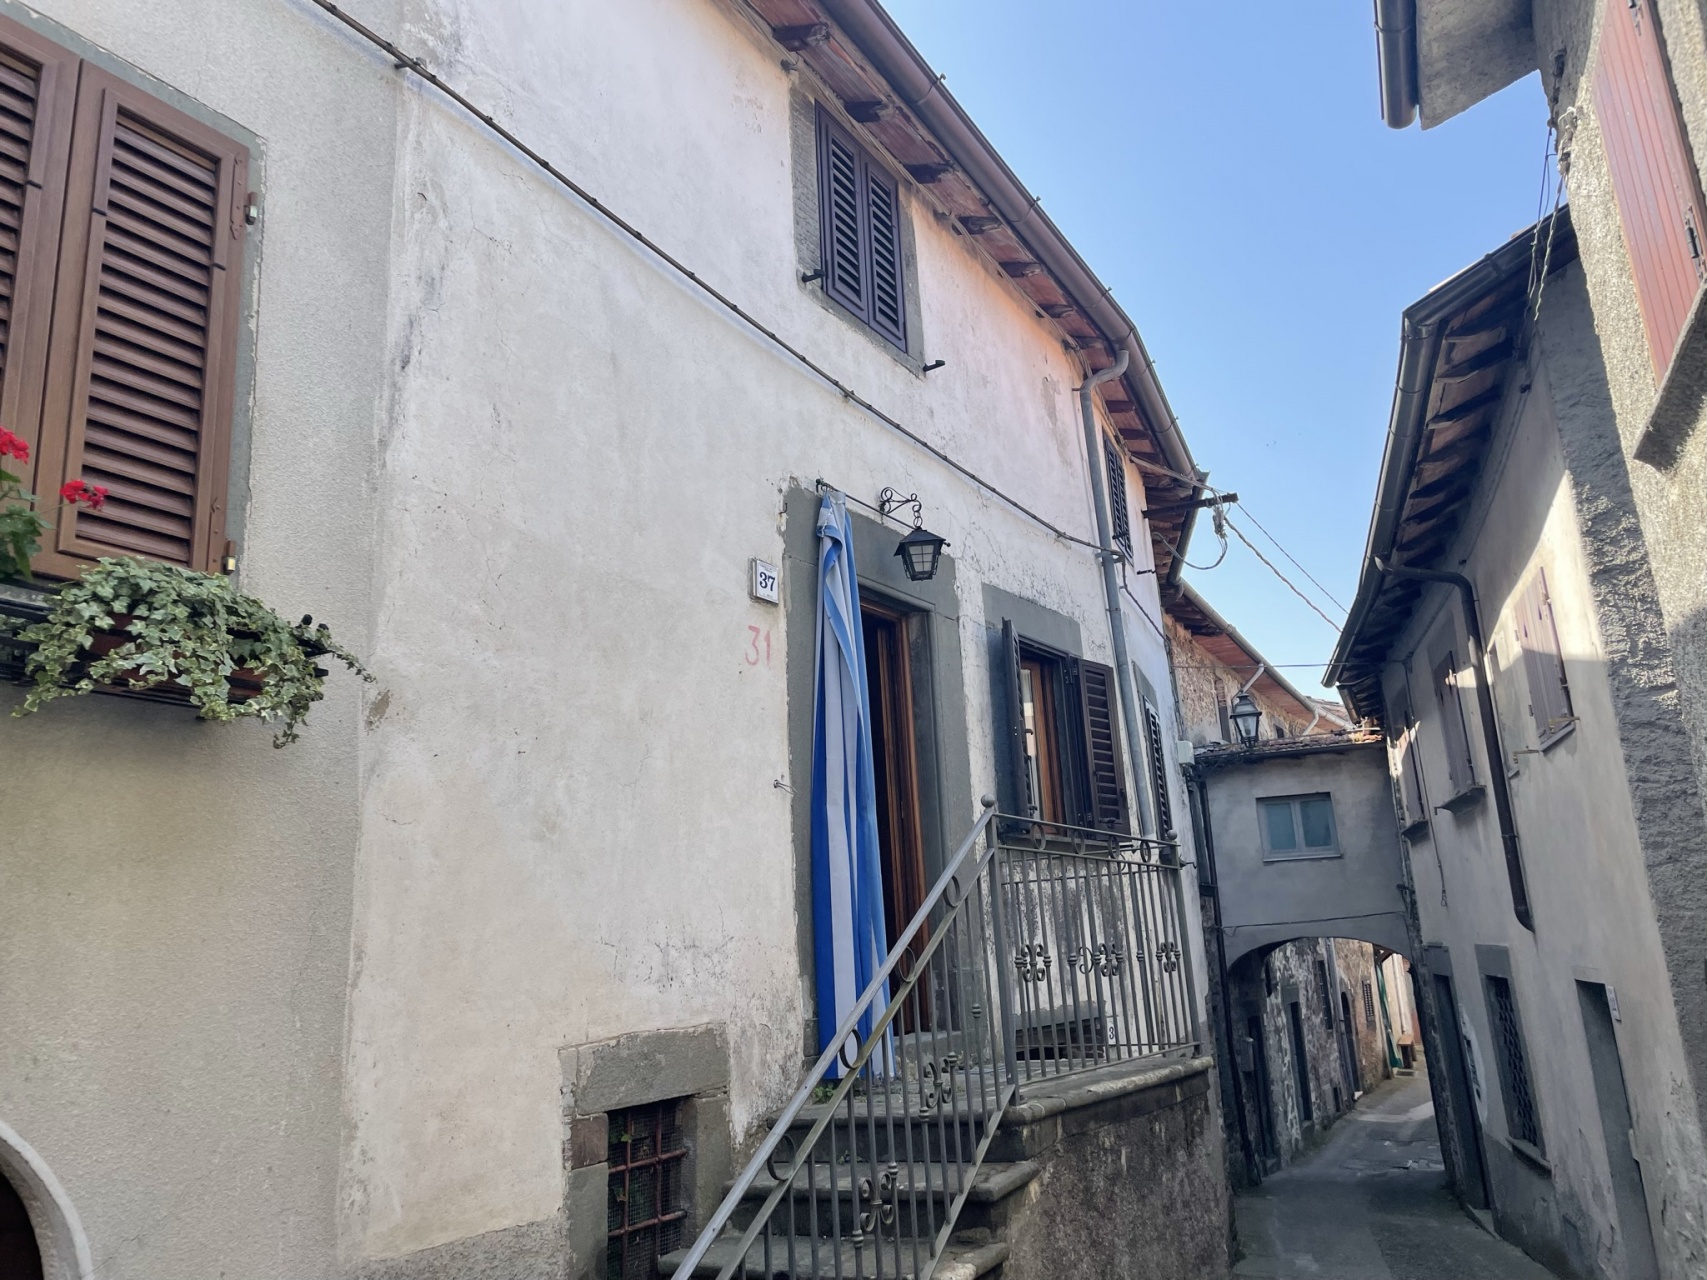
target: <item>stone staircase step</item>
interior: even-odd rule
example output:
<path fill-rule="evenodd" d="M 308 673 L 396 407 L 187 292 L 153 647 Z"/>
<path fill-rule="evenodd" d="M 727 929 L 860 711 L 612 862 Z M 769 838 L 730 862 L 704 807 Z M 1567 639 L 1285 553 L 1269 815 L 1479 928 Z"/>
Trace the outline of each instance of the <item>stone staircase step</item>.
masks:
<path fill-rule="evenodd" d="M 820 1247 L 815 1264 L 809 1250 L 797 1247 L 792 1266 L 785 1250 L 773 1250 L 768 1263 L 761 1246 L 751 1249 L 744 1263 L 738 1263 L 735 1256 L 736 1238 L 716 1240 L 693 1272 L 694 1280 L 710 1280 L 732 1265 L 731 1280 L 878 1280 L 916 1280 L 922 1267 L 915 1267 L 912 1241 L 881 1241 L 882 1258 L 873 1244 L 859 1250 L 844 1242 L 839 1248 L 840 1259 L 826 1244 Z M 980 1244 L 951 1244 L 944 1252 L 933 1273 L 934 1280 L 976 1280 L 995 1273 L 1010 1254 L 1008 1245 L 998 1240 Z M 686 1256 L 685 1248 L 660 1259 L 660 1275 L 671 1278 Z M 921 1243 L 918 1256 L 922 1264 L 926 1256 Z"/>

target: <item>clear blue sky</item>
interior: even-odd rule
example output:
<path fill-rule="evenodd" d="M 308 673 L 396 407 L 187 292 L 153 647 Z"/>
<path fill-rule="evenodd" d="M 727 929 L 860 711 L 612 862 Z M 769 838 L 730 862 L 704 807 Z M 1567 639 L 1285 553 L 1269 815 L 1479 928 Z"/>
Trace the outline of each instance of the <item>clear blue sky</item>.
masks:
<path fill-rule="evenodd" d="M 1310 0 L 1206 6 L 1147 0 L 1093 0 L 1062 6 L 1035 0 L 885 0 L 889 11 L 1138 324 L 1197 461 L 1346 605 L 1354 593 L 1392 396 L 1402 308 L 1536 219 L 1546 141 L 1545 104 L 1534 76 L 1429 133 L 1389 131 L 1381 121 L 1370 0 Z M 1236 541 L 1220 568 L 1186 575 L 1275 664 L 1317 663 L 1285 672 L 1304 691 L 1313 693 L 1337 635 Z M 1189 560 L 1206 565 L 1219 553 L 1207 519 L 1199 521 Z M 1307 590 L 1310 585 L 1266 546 L 1265 551 Z"/>

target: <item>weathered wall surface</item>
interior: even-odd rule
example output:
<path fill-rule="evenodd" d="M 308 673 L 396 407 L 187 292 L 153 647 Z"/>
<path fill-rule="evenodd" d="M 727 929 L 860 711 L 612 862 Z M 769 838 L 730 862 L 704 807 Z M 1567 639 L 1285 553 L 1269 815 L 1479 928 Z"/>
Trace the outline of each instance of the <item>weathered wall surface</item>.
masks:
<path fill-rule="evenodd" d="M 0 719 L 0 767 L 5 813 L 0 890 L 0 1118 L 40 1153 L 77 1209 L 100 1277 L 315 1277 L 334 1274 L 343 1041 L 352 885 L 360 807 L 357 682 L 335 675 L 298 745 L 276 752 L 262 727 L 204 725 L 178 709 L 99 696 L 54 704 L 29 720 Z M 137 6 L 108 0 L 36 0 L 33 12 L 8 2 L 0 10 L 248 141 L 262 218 L 250 231 L 232 507 L 241 564 L 239 583 L 290 616 L 313 613 L 360 653 L 371 649 L 372 489 L 375 407 L 383 397 L 398 78 L 386 60 L 353 54 L 329 23 L 302 4 L 231 5 L 203 0 Z M 389 0 L 361 0 L 350 7 L 375 24 L 393 25 L 400 7 Z M 1 690 L 0 717 L 17 705 L 17 690 Z"/>
<path fill-rule="evenodd" d="M 1358 1088 L 1366 1092 L 1391 1075 L 1386 1045 L 1386 1030 L 1377 989 L 1373 948 L 1371 944 L 1344 938 L 1330 939 L 1340 992 L 1349 1006 L 1348 1041 L 1356 1059 Z M 1336 1002 L 1335 1018 L 1344 1021 L 1344 1007 Z"/>
<path fill-rule="evenodd" d="M 1403 904 L 1396 887 L 1404 878 L 1385 756 L 1379 743 L 1347 744 L 1330 749 L 1313 749 L 1300 754 L 1249 757 L 1234 753 L 1211 764 L 1208 757 L 1201 758 L 1215 847 L 1229 963 L 1250 950 L 1301 936 L 1319 935 L 1360 937 L 1400 952 L 1407 949 Z M 1341 856 L 1264 862 L 1259 826 L 1259 798 L 1322 793 L 1331 795 Z"/>
<path fill-rule="evenodd" d="M 1669 700 L 1664 639 L 1641 630 L 1640 605 L 1649 586 L 1638 543 L 1628 537 L 1630 502 L 1622 496 L 1580 276 L 1574 266 L 1550 279 L 1543 302 L 1539 352 L 1507 412 L 1457 549 L 1481 601 L 1500 733 L 1509 760 L 1489 765 L 1473 696 L 1463 702 L 1479 778 L 1491 767 L 1510 767 L 1513 806 L 1537 928 L 1532 934 L 1515 921 L 1491 804 L 1433 816 L 1430 828 L 1417 836 L 1411 859 L 1424 939 L 1451 949 L 1458 996 L 1483 1074 L 1484 1142 L 1501 1227 L 1534 1251 L 1588 1274 L 1615 1273 L 1620 1253 L 1576 988 L 1578 980 L 1610 984 L 1622 1005 L 1623 1064 L 1654 1227 L 1668 1275 L 1689 1276 L 1701 1270 L 1705 1158 L 1648 871 L 1692 856 L 1700 821 L 1691 778 L 1670 773 L 1656 748 L 1672 743 L 1672 764 L 1684 753 Z M 1548 1173 L 1513 1147 L 1497 1077 L 1478 944 L 1506 947 L 1537 1098 Z M 1541 750 L 1529 717 L 1522 664 L 1514 639 L 1514 602 L 1538 567 L 1546 570 L 1575 717 L 1571 732 Z M 1446 795 L 1446 762 L 1429 667 L 1433 650 L 1464 635 L 1456 601 L 1437 588 L 1394 650 L 1388 696 L 1408 685 L 1422 722 L 1419 761 L 1429 795 Z M 1662 780 L 1673 796 L 1668 817 L 1648 784 Z"/>
<path fill-rule="evenodd" d="M 1012 1250 L 1001 1271 L 1005 1280 L 1051 1280 L 1064 1274 L 1096 1280 L 1213 1280 L 1228 1274 L 1226 1249 L 1228 1200 L 1211 1079 L 1206 1063 L 1186 1078 L 1107 1102 L 1080 1107 L 1053 1118 L 1060 1134 L 1045 1149 L 1025 1153 L 1041 1165 L 1041 1174 L 1003 1211 L 999 1231 Z"/>

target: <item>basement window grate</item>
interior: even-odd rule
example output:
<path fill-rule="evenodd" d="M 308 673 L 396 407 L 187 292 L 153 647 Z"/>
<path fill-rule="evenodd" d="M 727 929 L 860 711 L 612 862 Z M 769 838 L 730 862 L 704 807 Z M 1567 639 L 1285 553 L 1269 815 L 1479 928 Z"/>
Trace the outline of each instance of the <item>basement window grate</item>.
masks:
<path fill-rule="evenodd" d="M 687 1150 L 681 1118 L 682 1100 L 674 1100 L 617 1111 L 608 1114 L 608 1223 L 607 1280 L 656 1280 L 659 1258 L 680 1247 L 687 1215 L 683 1176 Z"/>

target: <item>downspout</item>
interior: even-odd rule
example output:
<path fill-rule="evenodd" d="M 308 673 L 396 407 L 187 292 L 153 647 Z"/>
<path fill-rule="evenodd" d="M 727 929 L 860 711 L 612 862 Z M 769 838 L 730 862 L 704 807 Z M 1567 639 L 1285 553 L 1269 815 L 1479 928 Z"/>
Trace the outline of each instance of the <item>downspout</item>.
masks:
<path fill-rule="evenodd" d="M 1235 1046 L 1235 1030 L 1231 1006 L 1230 976 L 1227 962 L 1222 907 L 1206 784 L 1201 769 L 1194 764 L 1183 771 L 1187 787 L 1190 815 L 1200 859 L 1200 892 L 1212 903 L 1215 956 L 1217 970 L 1226 1076 L 1231 1085 L 1231 1104 L 1235 1112 L 1241 1153 L 1245 1162 L 1247 1180 L 1251 1186 L 1261 1185 L 1262 1172 L 1249 1131 L 1242 1081 Z"/>
<path fill-rule="evenodd" d="M 1108 509 L 1105 457 L 1101 433 L 1095 418 L 1092 393 L 1099 384 L 1121 377 L 1129 363 L 1130 353 L 1123 349 L 1114 364 L 1087 377 L 1079 391 L 1088 465 L 1092 487 L 1106 607 L 1109 620 L 1123 724 L 1136 775 L 1138 755 L 1143 740 L 1139 732 L 1136 691 L 1134 687 L 1116 569 L 1117 555 L 1113 546 Z M 1135 792 L 1142 799 L 1144 793 L 1141 784 Z M 1172 833 L 1157 832 L 1167 839 Z"/>
<path fill-rule="evenodd" d="M 1372 560 L 1379 573 L 1420 581 L 1444 583 L 1459 590 L 1477 689 L 1477 701 L 1501 841 L 1517 920 L 1527 929 L 1534 930 L 1510 796 L 1504 751 L 1501 743 L 1485 661 L 1485 649 L 1473 584 L 1464 575 L 1454 572 L 1394 566 L 1380 558 Z"/>
<path fill-rule="evenodd" d="M 1375 12 L 1382 114 L 1387 125 L 1394 129 L 1407 128 L 1415 118 L 1419 103 L 1415 22 L 1416 0 L 1375 0 Z"/>

